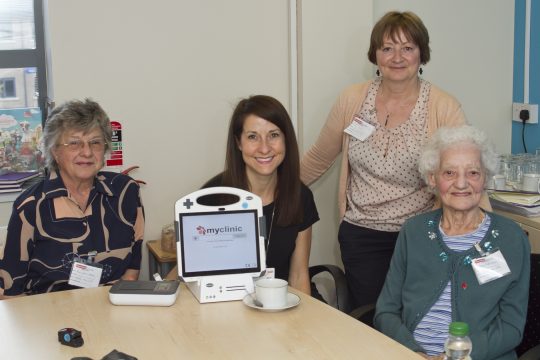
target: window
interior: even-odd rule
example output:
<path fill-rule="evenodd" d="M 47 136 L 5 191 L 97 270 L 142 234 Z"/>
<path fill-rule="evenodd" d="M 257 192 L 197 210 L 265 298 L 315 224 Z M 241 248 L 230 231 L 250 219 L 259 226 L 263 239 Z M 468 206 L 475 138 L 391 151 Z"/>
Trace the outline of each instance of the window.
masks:
<path fill-rule="evenodd" d="M 0 98 L 11 98 L 16 97 L 15 84 L 15 79 L 13 78 L 5 78 L 1 79 L 0 77 Z"/>
<path fill-rule="evenodd" d="M 44 39 L 43 20 L 43 0 L 0 0 L 0 110 L 5 109 L 39 107 L 44 114 L 47 97 Z"/>
<path fill-rule="evenodd" d="M 0 0 L 0 29 L 0 50 L 36 49 L 34 18 L 34 12 L 33 5 L 31 0 Z"/>
<path fill-rule="evenodd" d="M 0 173 L 6 171 L 20 171 L 38 169 L 43 168 L 42 159 L 39 149 L 44 119 L 46 117 L 47 91 L 43 18 L 43 0 L 0 0 Z"/>

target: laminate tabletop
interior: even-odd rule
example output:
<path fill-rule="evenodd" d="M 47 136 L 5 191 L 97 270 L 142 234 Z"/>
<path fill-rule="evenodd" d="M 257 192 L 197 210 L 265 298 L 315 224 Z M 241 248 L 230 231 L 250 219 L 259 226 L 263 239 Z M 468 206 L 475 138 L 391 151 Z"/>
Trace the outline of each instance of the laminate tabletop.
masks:
<path fill-rule="evenodd" d="M 400 359 L 421 359 L 421 357 L 400 344 L 336 309 L 308 296 L 289 290 L 300 296 L 300 302 L 296 307 L 278 312 L 264 312 L 247 306 L 241 301 L 235 301 L 200 304 L 182 283 L 179 295 L 174 305 L 167 307 L 137 306 L 116 306 L 109 302 L 108 287 L 75 290 L 23 297 L 0 301 L 0 359 L 68 359 L 85 356 L 95 360 L 101 359 L 114 349 L 135 357 L 140 360 L 147 359 Z M 58 330 L 69 327 L 81 330 L 85 345 L 79 348 L 68 347 L 58 342 Z"/>

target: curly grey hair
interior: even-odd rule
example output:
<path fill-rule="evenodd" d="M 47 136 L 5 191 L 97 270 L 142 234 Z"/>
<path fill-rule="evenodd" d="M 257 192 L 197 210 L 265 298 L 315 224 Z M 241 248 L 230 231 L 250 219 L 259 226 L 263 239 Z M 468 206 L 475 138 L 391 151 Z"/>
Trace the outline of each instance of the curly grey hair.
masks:
<path fill-rule="evenodd" d="M 90 99 L 85 99 L 85 101 L 75 100 L 68 101 L 54 108 L 49 115 L 45 124 L 43 135 L 43 147 L 46 167 L 50 170 L 54 170 L 58 171 L 58 164 L 55 159 L 53 153 L 54 148 L 65 131 L 72 130 L 87 132 L 91 131 L 96 128 L 100 129 L 106 145 L 106 150 L 103 155 L 111 148 L 112 132 L 110 121 L 108 116 L 98 103 Z"/>
<path fill-rule="evenodd" d="M 484 132 L 472 126 L 466 125 L 457 127 L 445 127 L 439 128 L 427 142 L 423 149 L 419 159 L 419 171 L 426 184 L 429 184 L 429 176 L 437 171 L 439 167 L 441 153 L 446 149 L 451 146 L 464 143 L 476 146 L 481 155 L 481 162 L 485 176 L 486 181 L 497 173 L 499 165 L 498 155 L 495 151 L 493 146 Z"/>

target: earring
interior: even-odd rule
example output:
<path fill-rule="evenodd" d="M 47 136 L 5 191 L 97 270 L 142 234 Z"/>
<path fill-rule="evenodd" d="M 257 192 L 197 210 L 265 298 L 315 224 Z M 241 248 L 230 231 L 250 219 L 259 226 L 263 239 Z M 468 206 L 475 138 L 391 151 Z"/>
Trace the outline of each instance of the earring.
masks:
<path fill-rule="evenodd" d="M 380 72 L 378 68 L 376 71 L 376 75 L 379 76 L 382 74 Z"/>
<path fill-rule="evenodd" d="M 423 70 L 420 66 L 419 70 L 419 74 L 422 75 L 423 74 Z"/>

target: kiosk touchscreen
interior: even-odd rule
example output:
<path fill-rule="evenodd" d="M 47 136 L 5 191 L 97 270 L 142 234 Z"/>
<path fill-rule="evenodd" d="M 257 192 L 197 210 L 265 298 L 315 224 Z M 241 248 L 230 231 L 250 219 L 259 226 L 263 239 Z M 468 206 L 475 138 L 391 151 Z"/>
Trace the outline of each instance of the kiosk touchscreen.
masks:
<path fill-rule="evenodd" d="M 253 277 L 259 277 L 266 267 L 265 262 L 264 237 L 265 229 L 260 229 L 263 223 L 262 204 L 260 198 L 253 194 L 239 189 L 226 187 L 215 187 L 196 191 L 178 200 L 175 205 L 175 221 L 177 244 L 178 273 L 195 297 L 202 303 L 244 299 L 248 291 L 253 292 Z M 205 205 L 197 201 L 210 196 L 226 196 L 237 200 L 225 205 Z"/>

